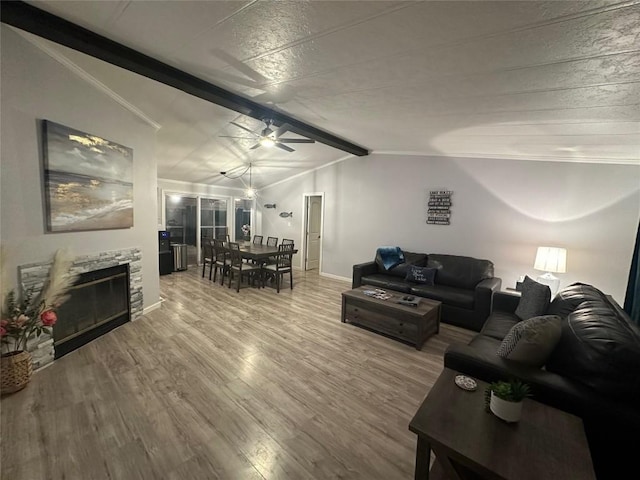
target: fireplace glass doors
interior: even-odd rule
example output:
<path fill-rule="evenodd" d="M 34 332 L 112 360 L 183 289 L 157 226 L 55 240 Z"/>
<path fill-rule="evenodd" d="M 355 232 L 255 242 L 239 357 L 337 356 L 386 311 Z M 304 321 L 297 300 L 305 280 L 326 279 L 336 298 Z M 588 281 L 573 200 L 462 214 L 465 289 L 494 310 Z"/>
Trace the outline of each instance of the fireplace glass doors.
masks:
<path fill-rule="evenodd" d="M 85 273 L 81 275 L 69 292 L 70 296 L 68 300 L 61 305 L 57 312 L 58 320 L 53 329 L 55 359 L 59 358 L 118 326 L 130 321 L 129 265 L 126 264 Z"/>

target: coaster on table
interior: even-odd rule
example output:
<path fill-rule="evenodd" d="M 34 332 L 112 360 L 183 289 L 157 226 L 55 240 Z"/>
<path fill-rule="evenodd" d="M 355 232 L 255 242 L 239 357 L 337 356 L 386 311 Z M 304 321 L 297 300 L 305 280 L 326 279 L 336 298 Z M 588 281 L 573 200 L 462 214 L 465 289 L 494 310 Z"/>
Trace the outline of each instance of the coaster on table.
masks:
<path fill-rule="evenodd" d="M 463 390 L 472 391 L 476 390 L 477 384 L 474 379 L 464 375 L 457 375 L 455 378 L 455 384 Z"/>

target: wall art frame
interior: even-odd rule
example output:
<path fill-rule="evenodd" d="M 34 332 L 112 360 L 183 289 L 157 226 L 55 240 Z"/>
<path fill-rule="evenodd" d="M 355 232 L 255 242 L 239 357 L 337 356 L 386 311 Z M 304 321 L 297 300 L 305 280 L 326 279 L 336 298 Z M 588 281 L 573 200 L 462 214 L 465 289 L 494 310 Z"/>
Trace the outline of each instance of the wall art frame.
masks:
<path fill-rule="evenodd" d="M 133 228 L 133 149 L 95 135 L 78 130 L 47 120 L 42 120 L 44 194 L 45 198 L 46 226 L 48 232 L 65 232 Z"/>
<path fill-rule="evenodd" d="M 427 219 L 426 223 L 432 225 L 450 225 L 451 211 L 451 197 L 454 191 L 446 190 L 430 190 L 427 205 Z"/>

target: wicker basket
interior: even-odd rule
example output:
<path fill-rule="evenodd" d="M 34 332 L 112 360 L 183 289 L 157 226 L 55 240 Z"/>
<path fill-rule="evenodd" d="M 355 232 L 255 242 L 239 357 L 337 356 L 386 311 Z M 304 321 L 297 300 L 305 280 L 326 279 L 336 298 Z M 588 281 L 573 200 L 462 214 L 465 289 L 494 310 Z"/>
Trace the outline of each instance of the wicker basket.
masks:
<path fill-rule="evenodd" d="M 28 384 L 32 375 L 32 357 L 30 353 L 26 351 L 14 352 L 3 355 L 0 359 L 0 393 L 3 394 L 13 393 L 22 389 Z"/>

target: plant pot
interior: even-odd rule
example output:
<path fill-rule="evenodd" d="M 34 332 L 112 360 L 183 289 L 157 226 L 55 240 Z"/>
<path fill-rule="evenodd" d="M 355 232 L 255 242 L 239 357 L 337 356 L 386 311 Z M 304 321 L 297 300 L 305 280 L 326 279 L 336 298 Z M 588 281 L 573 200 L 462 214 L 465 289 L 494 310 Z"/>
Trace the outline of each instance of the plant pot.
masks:
<path fill-rule="evenodd" d="M 30 353 L 26 351 L 20 351 L 18 352 L 11 352 L 3 355 L 0 359 L 0 394 L 4 394 L 16 392 L 24 388 L 29 382 L 32 375 L 32 357 Z"/>
<path fill-rule="evenodd" d="M 513 402 L 504 400 L 496 396 L 492 390 L 490 401 L 490 408 L 491 412 L 504 421 L 511 423 L 519 421 L 521 417 L 522 407 L 522 402 Z"/>

